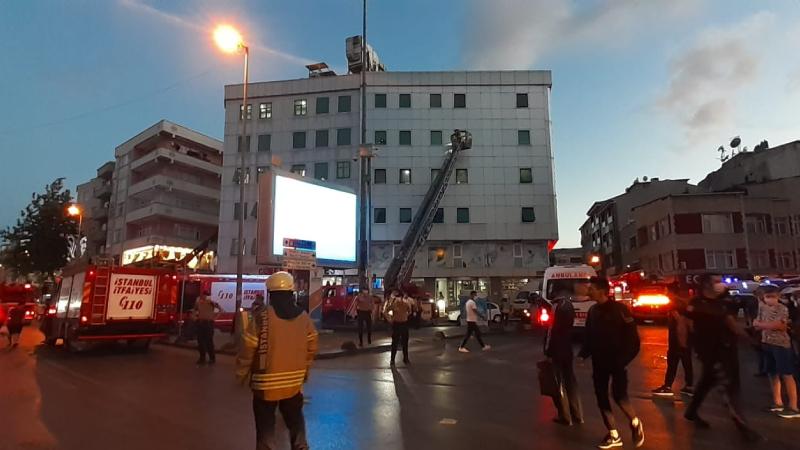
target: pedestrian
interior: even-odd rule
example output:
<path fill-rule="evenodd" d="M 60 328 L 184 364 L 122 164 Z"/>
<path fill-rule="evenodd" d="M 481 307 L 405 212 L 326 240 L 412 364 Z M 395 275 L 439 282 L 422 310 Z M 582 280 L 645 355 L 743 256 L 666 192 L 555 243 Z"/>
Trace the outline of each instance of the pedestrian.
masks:
<path fill-rule="evenodd" d="M 307 312 L 296 304 L 293 293 L 294 279 L 288 272 L 278 272 L 270 275 L 266 283 L 270 298 L 269 305 L 260 310 L 241 315 L 243 324 L 242 339 L 236 361 L 236 377 L 241 384 L 248 383 L 253 393 L 252 405 L 256 428 L 256 450 L 273 450 L 278 448 L 275 437 L 275 410 L 279 410 L 289 431 L 290 449 L 295 450 L 309 449 L 303 411 L 304 398 L 302 392 L 303 384 L 307 381 L 311 365 L 318 348 L 318 334 Z"/>
<path fill-rule="evenodd" d="M 678 330 L 680 322 L 686 320 L 684 313 L 688 303 L 680 297 L 674 296 L 672 300 L 673 307 L 668 313 L 668 337 L 667 368 L 663 385 L 652 391 L 653 395 L 659 397 L 670 397 L 675 396 L 672 387 L 677 375 L 679 362 L 683 367 L 684 381 L 684 385 L 680 393 L 688 396 L 692 396 L 694 392 L 693 387 L 693 381 L 694 377 L 691 344 L 691 339 L 688 340 L 685 348 L 680 342 Z"/>
<path fill-rule="evenodd" d="M 790 419 L 800 418 L 800 412 L 798 408 L 797 389 L 794 377 L 794 356 L 792 350 L 791 339 L 788 332 L 789 320 L 789 309 L 784 305 L 780 303 L 780 289 L 774 285 L 763 285 L 761 289 L 764 301 L 759 308 L 757 319 L 753 323 L 754 327 L 761 331 L 761 342 L 763 350 L 767 357 L 766 371 L 769 377 L 773 399 L 770 411 L 777 412 L 780 417 Z M 788 408 L 784 407 L 781 390 L 781 384 L 786 391 L 788 402 Z"/>
<path fill-rule="evenodd" d="M 477 291 L 471 291 L 470 297 L 465 306 L 467 321 L 467 333 L 460 346 L 458 352 L 467 353 L 470 351 L 465 347 L 473 334 L 484 352 L 492 348 L 488 345 L 484 344 L 478 324 L 478 319 L 482 316 L 479 311 L 476 301 L 477 295 Z"/>
<path fill-rule="evenodd" d="M 18 346 L 24 324 L 25 306 L 20 304 L 11 308 L 8 313 L 7 326 L 9 335 L 8 336 L 10 348 L 15 348 Z"/>
<path fill-rule="evenodd" d="M 569 426 L 584 423 L 582 405 L 579 394 L 577 382 L 574 370 L 574 359 L 572 341 L 572 337 L 575 314 L 573 305 L 566 295 L 560 295 L 555 298 L 553 306 L 553 321 L 547 333 L 545 344 L 545 356 L 552 362 L 555 374 L 561 388 L 559 396 L 553 398 L 558 416 L 552 420 L 557 423 Z"/>
<path fill-rule="evenodd" d="M 585 332 L 585 341 L 579 356 L 584 359 L 591 357 L 594 388 L 598 406 L 608 433 L 597 448 L 604 449 L 622 446 L 622 440 L 616 425 L 609 398 L 609 382 L 614 401 L 626 416 L 632 432 L 632 438 L 636 447 L 641 447 L 644 443 L 645 438 L 642 421 L 638 417 L 629 399 L 628 388 L 627 365 L 637 356 L 639 349 L 639 340 L 635 322 L 628 308 L 623 304 L 617 302 L 609 296 L 609 281 L 601 277 L 591 277 L 587 293 L 589 299 L 596 302 L 588 311 Z"/>
<path fill-rule="evenodd" d="M 738 326 L 726 305 L 729 301 L 726 287 L 720 275 L 711 273 L 700 276 L 700 287 L 698 295 L 689 302 L 685 314 L 688 319 L 685 327 L 680 328 L 680 337 L 682 344 L 688 341 L 688 329 L 692 330 L 695 350 L 702 364 L 701 376 L 695 388 L 695 394 L 684 415 L 686 419 L 692 422 L 699 428 L 709 428 L 709 424 L 698 415 L 699 410 L 709 392 L 716 386 L 721 386 L 725 394 L 724 399 L 732 419 L 744 438 L 749 441 L 756 441 L 761 438 L 747 423 L 742 413 L 739 400 L 740 380 L 737 339 L 740 336 L 748 337 L 746 333 Z"/>
<path fill-rule="evenodd" d="M 208 363 L 214 365 L 215 361 L 214 328 L 214 323 L 218 312 L 221 311 L 219 304 L 211 300 L 209 291 L 205 291 L 197 300 L 194 306 L 193 312 L 193 316 L 196 325 L 199 357 L 197 364 L 202 365 L 206 364 L 206 357 L 208 354 Z"/>
<path fill-rule="evenodd" d="M 508 323 L 511 311 L 511 305 L 507 297 L 503 297 L 500 307 L 501 311 L 501 322 L 505 327 Z"/>
<path fill-rule="evenodd" d="M 390 359 L 390 365 L 394 367 L 398 346 L 402 347 L 403 356 L 403 360 L 406 365 L 410 365 L 410 360 L 408 354 L 409 332 L 409 321 L 415 309 L 415 302 L 409 297 L 404 295 L 397 289 L 393 290 L 387 303 L 385 317 L 391 323 L 392 335 Z"/>
<path fill-rule="evenodd" d="M 265 299 L 264 295 L 260 294 L 256 294 L 253 302 L 251 306 L 251 311 L 255 312 L 253 313 L 258 313 L 262 309 L 265 307 Z"/>
<path fill-rule="evenodd" d="M 371 345 L 372 325 L 372 317 L 374 305 L 374 302 L 367 288 L 362 288 L 356 299 L 357 317 L 358 326 L 359 346 L 363 348 L 363 340 L 364 328 L 366 328 L 368 345 Z"/>

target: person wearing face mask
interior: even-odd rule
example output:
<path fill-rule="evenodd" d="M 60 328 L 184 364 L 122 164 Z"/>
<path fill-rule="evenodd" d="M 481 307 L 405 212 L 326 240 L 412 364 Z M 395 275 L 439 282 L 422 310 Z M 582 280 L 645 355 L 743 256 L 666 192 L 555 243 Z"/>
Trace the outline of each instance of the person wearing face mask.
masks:
<path fill-rule="evenodd" d="M 681 327 L 680 334 L 681 345 L 686 347 L 688 340 L 687 329 L 692 328 L 695 350 L 702 364 L 701 377 L 695 389 L 695 394 L 684 415 L 686 419 L 692 422 L 699 428 L 710 428 L 709 424 L 698 415 L 699 410 L 709 392 L 718 385 L 725 391 L 725 401 L 732 419 L 746 441 L 759 441 L 761 437 L 748 424 L 742 413 L 739 396 L 740 380 L 737 341 L 739 337 L 748 337 L 743 329 L 739 327 L 727 306 L 727 289 L 719 274 L 705 274 L 700 277 L 700 288 L 698 296 L 691 300 L 684 313 L 687 318 L 686 325 Z"/>

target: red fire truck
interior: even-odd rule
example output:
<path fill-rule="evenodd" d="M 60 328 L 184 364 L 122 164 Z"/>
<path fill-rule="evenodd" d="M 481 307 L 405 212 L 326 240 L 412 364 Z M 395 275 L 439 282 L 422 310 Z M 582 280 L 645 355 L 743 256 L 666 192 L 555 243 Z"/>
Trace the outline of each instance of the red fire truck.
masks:
<path fill-rule="evenodd" d="M 235 309 L 236 274 L 188 274 L 185 278 L 179 277 L 178 304 L 182 320 L 190 321 L 195 302 L 204 292 L 208 292 L 211 300 L 217 303 L 222 308 L 215 321 L 215 327 L 223 331 L 231 331 Z M 265 283 L 268 275 L 243 275 L 242 308 L 249 309 L 258 294 L 268 298 Z"/>
<path fill-rule="evenodd" d="M 0 283 L 0 321 L 3 321 L 11 309 L 17 307 L 21 307 L 25 310 L 24 319 L 25 324 L 30 323 L 36 314 L 36 306 L 41 294 L 38 288 L 29 283 L 19 284 L 10 284 Z"/>
<path fill-rule="evenodd" d="M 122 267 L 111 267 L 107 265 L 76 265 L 63 271 L 57 298 L 48 310 L 43 329 L 46 344 L 55 345 L 60 338 L 68 350 L 77 351 L 86 348 L 89 343 L 101 341 L 126 341 L 130 346 L 147 349 L 152 339 L 164 337 L 175 321 L 177 297 L 177 278 L 172 271 L 161 269 L 146 269 Z"/>

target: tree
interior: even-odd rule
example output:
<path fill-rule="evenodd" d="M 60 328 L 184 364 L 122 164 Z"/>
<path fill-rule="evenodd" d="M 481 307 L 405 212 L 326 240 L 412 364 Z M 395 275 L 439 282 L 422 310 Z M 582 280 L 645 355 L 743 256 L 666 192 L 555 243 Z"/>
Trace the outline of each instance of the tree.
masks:
<path fill-rule="evenodd" d="M 31 202 L 21 213 L 16 225 L 0 232 L 0 237 L 5 243 L 5 250 L 0 255 L 2 263 L 13 270 L 16 274 L 25 276 L 32 274 L 43 279 L 51 278 L 55 272 L 67 263 L 67 236 L 77 232 L 77 221 L 68 215 L 66 210 L 72 199 L 70 191 L 64 189 L 64 178 L 59 178 L 46 186 L 44 193 L 33 193 Z"/>

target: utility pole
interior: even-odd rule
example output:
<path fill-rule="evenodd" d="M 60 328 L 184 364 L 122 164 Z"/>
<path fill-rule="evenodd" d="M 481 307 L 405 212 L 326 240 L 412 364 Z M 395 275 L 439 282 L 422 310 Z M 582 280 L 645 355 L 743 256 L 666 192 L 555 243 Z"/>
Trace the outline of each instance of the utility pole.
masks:
<path fill-rule="evenodd" d="M 368 219 L 370 206 L 369 201 L 369 159 L 372 153 L 367 145 L 366 116 L 367 97 L 366 88 L 366 73 L 368 69 L 367 58 L 366 22 L 367 18 L 367 0 L 363 0 L 362 17 L 361 59 L 360 98 L 361 102 L 360 111 L 360 140 L 359 153 L 360 175 L 360 188 L 359 201 L 360 207 L 358 271 L 359 287 L 363 289 L 369 287 L 367 270 L 369 254 L 368 228 L 370 224 Z"/>

